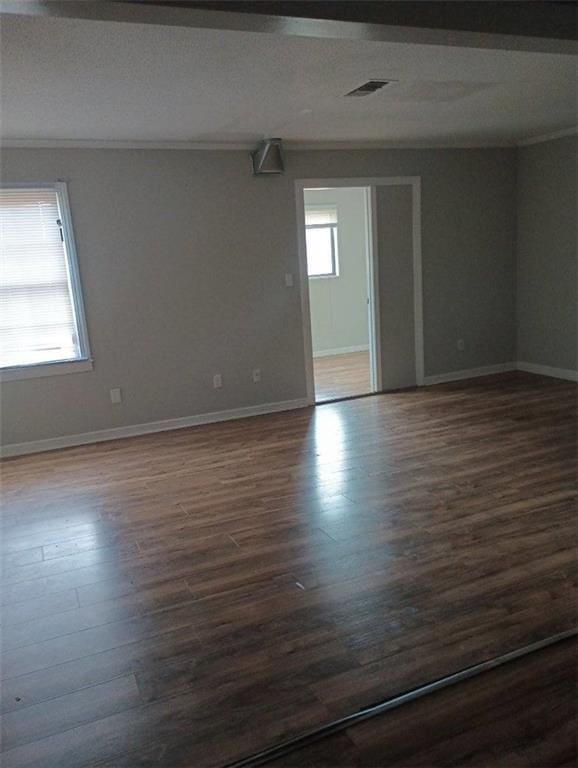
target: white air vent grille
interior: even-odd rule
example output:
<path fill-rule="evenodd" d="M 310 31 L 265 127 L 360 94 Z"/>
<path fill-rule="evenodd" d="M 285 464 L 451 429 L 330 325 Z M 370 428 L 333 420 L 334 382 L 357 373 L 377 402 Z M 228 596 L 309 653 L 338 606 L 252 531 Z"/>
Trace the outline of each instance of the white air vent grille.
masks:
<path fill-rule="evenodd" d="M 347 97 L 361 97 L 368 96 L 385 87 L 391 81 L 383 80 L 370 80 L 344 95 Z"/>

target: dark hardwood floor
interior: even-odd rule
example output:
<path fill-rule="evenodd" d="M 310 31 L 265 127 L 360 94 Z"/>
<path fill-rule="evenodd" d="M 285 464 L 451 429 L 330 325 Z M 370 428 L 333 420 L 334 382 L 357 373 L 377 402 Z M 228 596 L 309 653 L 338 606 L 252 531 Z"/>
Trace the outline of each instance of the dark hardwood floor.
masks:
<path fill-rule="evenodd" d="M 270 768 L 386 768 L 465 766 L 484 768 L 491 766 L 532 766 L 539 768 L 558 766 L 574 767 L 578 762 L 578 705 L 576 671 L 578 643 L 574 639 L 549 648 L 473 679 L 331 736 L 269 763 Z"/>
<path fill-rule="evenodd" d="M 257 418 L 6 460 L 2 465 L 2 768 L 112 766 L 215 767 L 260 750 L 410 687 L 576 625 L 576 385 L 521 373 L 372 397 Z"/>

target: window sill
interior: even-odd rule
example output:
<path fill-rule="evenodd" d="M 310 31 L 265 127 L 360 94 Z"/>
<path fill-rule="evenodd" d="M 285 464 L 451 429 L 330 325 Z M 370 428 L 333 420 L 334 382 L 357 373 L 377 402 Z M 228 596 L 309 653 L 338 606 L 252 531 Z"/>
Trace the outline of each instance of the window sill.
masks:
<path fill-rule="evenodd" d="M 84 360 L 78 360 L 48 363 L 35 364 L 28 366 L 23 366 L 0 369 L 0 382 L 15 381 L 33 378 L 42 378 L 57 375 L 62 375 L 85 372 L 93 370 L 93 362 L 89 359 Z"/>
<path fill-rule="evenodd" d="M 325 274 L 321 275 L 312 275 L 308 276 L 309 281 L 310 280 L 316 280 L 335 279 L 339 278 L 339 274 Z"/>

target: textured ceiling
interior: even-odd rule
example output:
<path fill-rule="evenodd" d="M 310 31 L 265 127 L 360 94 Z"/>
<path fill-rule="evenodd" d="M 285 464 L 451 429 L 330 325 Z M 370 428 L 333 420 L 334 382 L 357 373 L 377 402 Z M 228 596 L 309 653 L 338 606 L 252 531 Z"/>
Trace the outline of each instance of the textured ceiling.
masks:
<path fill-rule="evenodd" d="M 568 55 L 347 40 L 306 38 L 260 33 L 20 16 L 2 16 L 2 134 L 11 139 L 83 139 L 88 140 L 245 142 L 272 135 L 293 141 L 324 142 L 331 141 L 458 144 L 511 142 L 576 124 L 576 59 Z M 341 96 L 370 78 L 396 81 L 370 97 L 345 99 Z"/>

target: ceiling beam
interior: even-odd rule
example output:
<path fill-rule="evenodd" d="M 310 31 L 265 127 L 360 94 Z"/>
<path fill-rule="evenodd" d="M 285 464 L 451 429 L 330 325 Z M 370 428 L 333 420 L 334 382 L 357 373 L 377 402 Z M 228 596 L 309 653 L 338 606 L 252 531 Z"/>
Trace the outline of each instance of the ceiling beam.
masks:
<path fill-rule="evenodd" d="M 144 3 L 222 11 L 337 20 L 389 25 L 465 31 L 575 40 L 578 36 L 578 8 L 575 2 L 563 2 L 532 0 L 512 0 L 508 2 L 491 0 L 371 0 L 273 0 L 120 0 L 121 2 Z"/>
<path fill-rule="evenodd" d="M 143 3 L 118 2 L 102 0 L 0 0 L 0 14 L 6 14 L 167 26 L 215 29 L 330 39 L 347 39 L 364 41 L 521 51 L 578 55 L 578 42 L 570 40 L 453 30 L 321 19 L 239 13 Z"/>

